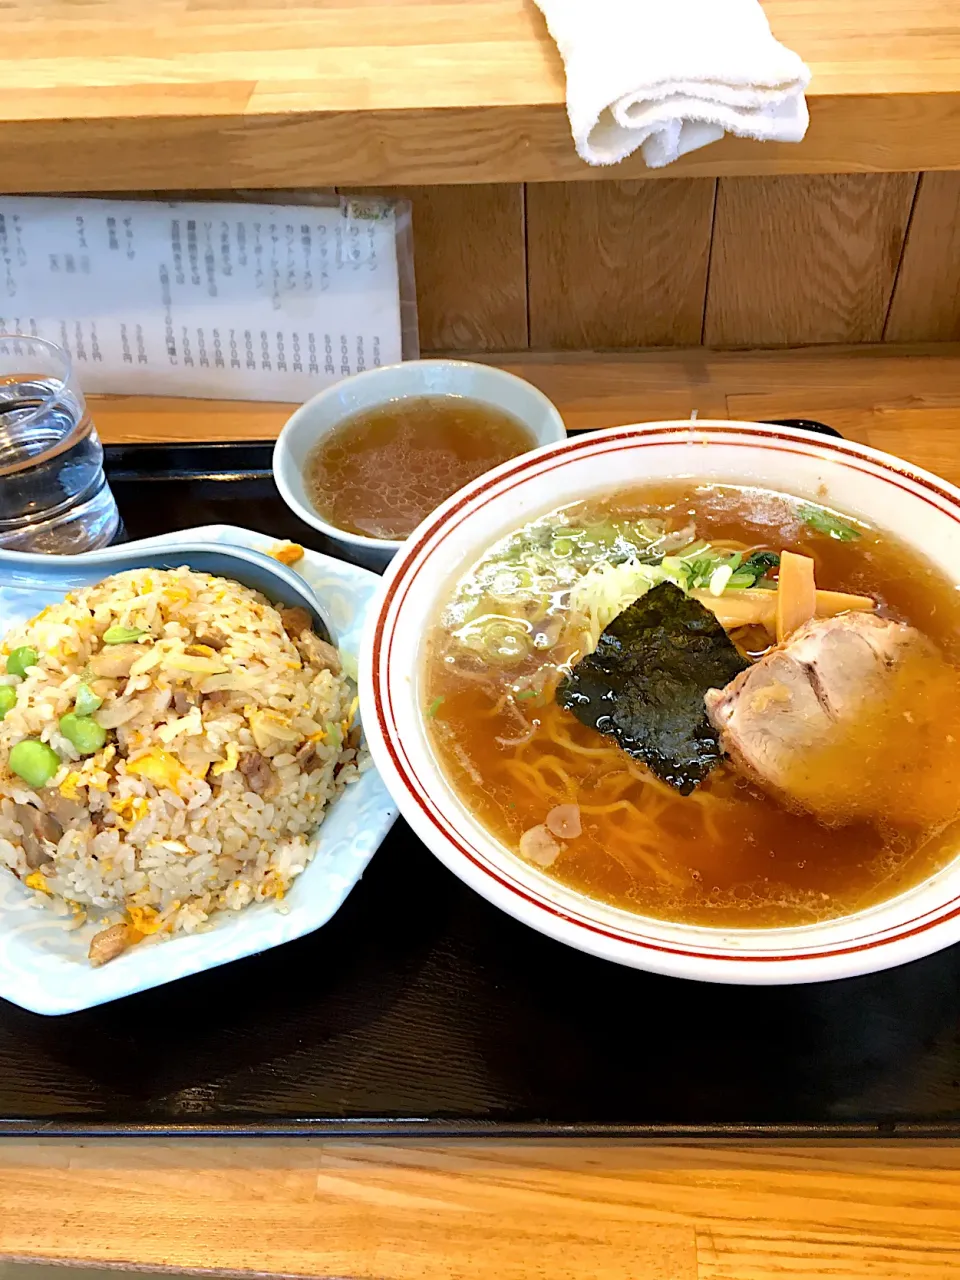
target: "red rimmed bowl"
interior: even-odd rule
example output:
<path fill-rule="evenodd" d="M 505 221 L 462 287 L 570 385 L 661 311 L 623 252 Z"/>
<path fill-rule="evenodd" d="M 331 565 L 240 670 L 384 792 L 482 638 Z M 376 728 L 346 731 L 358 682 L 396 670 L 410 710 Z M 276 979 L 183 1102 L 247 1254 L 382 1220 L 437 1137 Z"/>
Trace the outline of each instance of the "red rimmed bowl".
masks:
<path fill-rule="evenodd" d="M 960 858 L 911 890 L 870 909 L 822 923 L 781 929 L 716 929 L 661 921 L 622 910 L 573 891 L 520 858 L 486 831 L 458 797 L 435 758 L 426 733 L 420 684 L 424 630 L 440 609 L 454 581 L 501 536 L 564 504 L 627 486 L 676 479 L 767 487 L 849 512 L 919 548 L 960 586 L 960 489 L 877 450 L 786 428 L 734 422 L 665 422 L 594 432 L 511 460 L 453 496 L 411 535 L 387 571 L 361 658 L 360 687 L 365 731 L 377 766 L 411 828 L 447 867 L 491 902 L 542 933 L 587 952 L 637 968 L 696 980 L 770 984 L 828 980 L 883 969 L 924 956 L 960 940 Z"/>

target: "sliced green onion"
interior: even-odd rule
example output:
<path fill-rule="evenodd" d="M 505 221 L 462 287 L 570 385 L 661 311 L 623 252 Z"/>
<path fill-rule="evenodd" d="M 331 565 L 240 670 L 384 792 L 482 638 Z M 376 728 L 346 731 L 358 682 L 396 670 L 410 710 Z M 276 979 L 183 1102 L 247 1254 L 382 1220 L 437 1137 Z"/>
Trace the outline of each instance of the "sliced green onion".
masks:
<path fill-rule="evenodd" d="M 710 577 L 708 590 L 712 596 L 717 597 L 722 595 L 733 575 L 733 571 L 730 565 L 728 564 L 722 564 L 715 568 Z"/>
<path fill-rule="evenodd" d="M 584 541 L 589 544 L 607 548 L 613 547 L 619 535 L 618 529 L 613 524 L 605 523 L 586 528 L 583 532 Z"/>
<path fill-rule="evenodd" d="M 675 556 L 668 556 L 663 558 L 660 564 L 660 568 L 665 578 L 675 582 L 685 593 L 692 590 L 696 584 L 695 576 L 692 565 Z"/>
<path fill-rule="evenodd" d="M 538 696 L 538 691 L 534 689 L 527 689 L 517 692 L 514 696 L 515 700 L 525 700 L 530 698 L 534 698 Z"/>
<path fill-rule="evenodd" d="M 88 716 L 102 706 L 103 700 L 92 689 L 87 683 L 80 683 L 77 688 L 74 706 L 75 713 L 79 716 Z"/>
<path fill-rule="evenodd" d="M 426 711 L 426 715 L 428 719 L 433 719 L 437 714 L 445 699 L 442 695 L 433 699 Z"/>
<path fill-rule="evenodd" d="M 839 541 L 846 542 L 856 540 L 862 536 L 860 531 L 854 525 L 829 511 L 812 505 L 803 505 L 799 512 L 802 522 L 815 531 Z"/>
<path fill-rule="evenodd" d="M 638 520 L 628 526 L 628 535 L 638 540 L 645 546 L 650 546 L 664 537 L 664 525 L 662 521 L 650 520 Z"/>
<path fill-rule="evenodd" d="M 703 540 L 698 540 L 673 553 L 670 558 L 685 561 L 695 560 L 706 552 L 710 550 L 710 543 Z"/>
<path fill-rule="evenodd" d="M 456 633 L 461 644 L 490 663 L 508 666 L 522 661 L 531 651 L 531 624 L 527 620 L 506 617 L 499 615 L 487 615 L 467 624 Z"/>
<path fill-rule="evenodd" d="M 708 587 L 715 569 L 718 565 L 715 559 L 708 557 L 696 559 L 690 566 L 691 579 L 695 587 Z"/>
<path fill-rule="evenodd" d="M 120 625 L 114 625 L 106 629 L 102 637 L 103 643 L 109 645 L 132 642 L 137 640 L 147 633 L 146 629 L 140 628 L 127 627 Z"/>

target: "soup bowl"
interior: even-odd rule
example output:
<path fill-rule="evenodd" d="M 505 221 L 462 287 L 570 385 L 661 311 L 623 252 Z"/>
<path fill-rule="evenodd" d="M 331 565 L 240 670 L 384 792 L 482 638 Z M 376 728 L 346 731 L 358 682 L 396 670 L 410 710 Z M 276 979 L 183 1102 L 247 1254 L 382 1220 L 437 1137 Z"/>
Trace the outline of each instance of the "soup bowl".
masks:
<path fill-rule="evenodd" d="M 457 580 L 497 539 L 561 505 L 621 488 L 669 480 L 762 487 L 849 512 L 921 551 L 960 588 L 960 490 L 900 460 L 862 446 L 783 427 L 743 422 L 652 423 L 590 433 L 509 461 L 452 496 L 412 533 L 386 573 L 362 654 L 360 684 L 366 732 L 376 764 L 407 822 L 439 859 L 473 889 L 522 922 L 563 943 L 628 966 L 689 979 L 733 983 L 780 984 L 835 979 L 878 970 L 914 960 L 960 940 L 960 857 L 905 893 L 864 910 L 822 922 L 782 928 L 714 928 L 642 916 L 589 897 L 557 881 L 501 843 L 475 817 L 446 777 L 428 741 L 423 693 L 424 634 Z"/>
<path fill-rule="evenodd" d="M 498 368 L 464 360 L 428 359 L 375 368 L 353 375 L 318 393 L 295 411 L 278 436 L 273 455 L 274 478 L 283 500 L 300 519 L 326 536 L 339 554 L 373 569 L 383 568 L 403 544 L 404 540 L 371 537 L 343 530 L 320 515 L 310 500 L 305 475 L 309 457 L 323 439 L 353 415 L 409 398 L 454 396 L 507 413 L 525 427 L 535 446 L 561 441 L 567 436 L 563 421 L 556 407 L 541 391 L 523 379 Z"/>

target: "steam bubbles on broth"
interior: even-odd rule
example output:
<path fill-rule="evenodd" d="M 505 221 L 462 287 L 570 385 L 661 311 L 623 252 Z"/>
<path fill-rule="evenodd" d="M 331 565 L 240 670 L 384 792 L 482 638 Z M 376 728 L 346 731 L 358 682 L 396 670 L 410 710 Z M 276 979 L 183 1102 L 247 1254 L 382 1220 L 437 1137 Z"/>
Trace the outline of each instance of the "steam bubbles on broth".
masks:
<path fill-rule="evenodd" d="M 758 489 L 674 483 L 613 494 L 553 511 L 497 544 L 457 582 L 428 636 L 422 679 L 426 725 L 443 771 L 477 819 L 520 857 L 574 889 L 642 915 L 716 927 L 785 927 L 838 917 L 889 898 L 927 877 L 949 859 L 957 831 L 960 760 L 960 600 L 948 580 L 914 549 L 837 511 Z"/>

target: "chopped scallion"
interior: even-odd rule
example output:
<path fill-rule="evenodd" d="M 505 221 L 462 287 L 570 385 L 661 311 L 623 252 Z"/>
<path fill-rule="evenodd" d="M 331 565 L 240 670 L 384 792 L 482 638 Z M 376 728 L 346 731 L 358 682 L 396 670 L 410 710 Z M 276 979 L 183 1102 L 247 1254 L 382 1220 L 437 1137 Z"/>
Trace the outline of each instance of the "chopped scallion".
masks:
<path fill-rule="evenodd" d="M 102 705 L 103 699 L 97 695 L 87 683 L 81 682 L 76 688 L 74 710 L 77 716 L 89 716 Z"/>
<path fill-rule="evenodd" d="M 861 537 L 861 533 L 854 525 L 829 511 L 812 505 L 805 505 L 800 508 L 800 516 L 804 524 L 815 531 L 839 541 L 846 542 L 855 540 Z"/>

